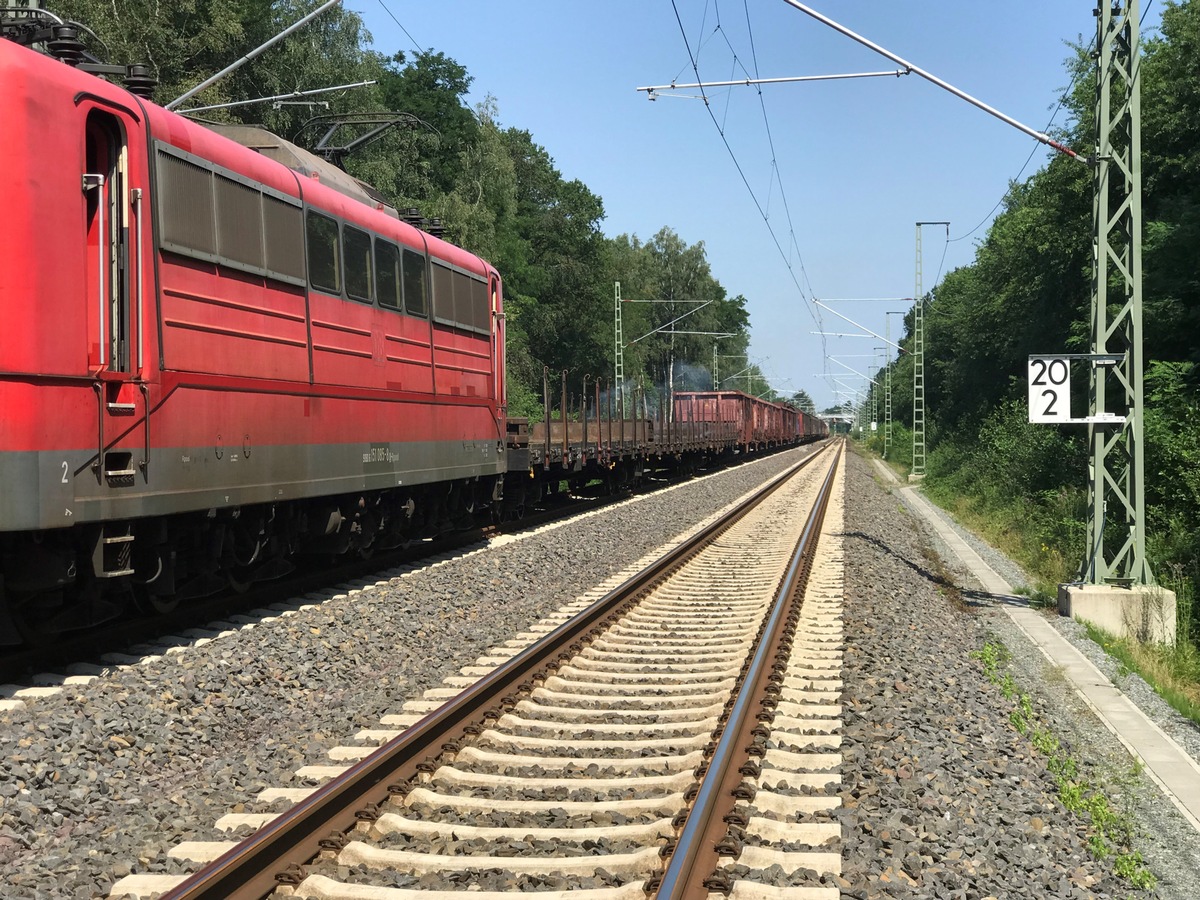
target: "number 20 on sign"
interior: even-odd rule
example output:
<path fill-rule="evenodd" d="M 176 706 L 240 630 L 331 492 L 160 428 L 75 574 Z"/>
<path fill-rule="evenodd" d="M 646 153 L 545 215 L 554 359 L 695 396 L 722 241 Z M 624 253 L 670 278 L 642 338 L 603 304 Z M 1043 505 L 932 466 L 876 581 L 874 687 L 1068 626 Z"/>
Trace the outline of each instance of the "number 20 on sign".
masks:
<path fill-rule="evenodd" d="M 1031 356 L 1028 360 L 1029 423 L 1059 423 L 1072 421 L 1070 413 L 1070 383 L 1069 360 L 1063 357 Z"/>

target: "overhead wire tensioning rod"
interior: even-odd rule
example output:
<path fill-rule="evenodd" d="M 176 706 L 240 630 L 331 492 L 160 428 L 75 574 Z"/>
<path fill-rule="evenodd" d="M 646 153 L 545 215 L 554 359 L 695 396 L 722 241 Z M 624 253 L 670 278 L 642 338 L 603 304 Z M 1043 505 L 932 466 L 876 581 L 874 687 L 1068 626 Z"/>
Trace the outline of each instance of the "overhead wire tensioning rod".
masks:
<path fill-rule="evenodd" d="M 910 69 L 887 71 L 816 75 L 806 76 L 791 76 L 768 78 L 750 78 L 722 81 L 683 83 L 637 87 L 638 92 L 647 92 L 649 100 L 655 100 L 658 92 L 683 89 L 791 83 L 881 77 L 900 77 L 910 74 Z"/>
<path fill-rule="evenodd" d="M 224 69 L 194 87 L 164 106 L 168 110 L 175 110 L 183 103 L 217 82 L 304 26 L 309 22 L 342 1 L 340 0 L 329 0 L 327 2 Z"/>
<path fill-rule="evenodd" d="M 899 345 L 876 333 L 860 323 L 838 312 L 814 297 L 811 302 L 815 305 L 832 313 L 840 318 L 861 329 L 869 335 L 876 338 L 884 341 L 894 347 L 903 352 L 903 348 Z"/>
<path fill-rule="evenodd" d="M 1045 134 L 1009 116 L 911 63 L 840 24 L 795 0 L 783 0 L 788 4 L 824 24 L 936 85 L 1052 148 L 1070 157 L 1084 161 L 1076 152 Z"/>
<path fill-rule="evenodd" d="M 185 115 L 217 109 L 223 109 L 254 104 L 287 100 L 305 97 L 342 90 L 346 90 L 378 84 L 376 80 L 365 81 L 303 91 L 298 90 L 286 93 L 252 99 L 178 110 L 180 115 Z"/>

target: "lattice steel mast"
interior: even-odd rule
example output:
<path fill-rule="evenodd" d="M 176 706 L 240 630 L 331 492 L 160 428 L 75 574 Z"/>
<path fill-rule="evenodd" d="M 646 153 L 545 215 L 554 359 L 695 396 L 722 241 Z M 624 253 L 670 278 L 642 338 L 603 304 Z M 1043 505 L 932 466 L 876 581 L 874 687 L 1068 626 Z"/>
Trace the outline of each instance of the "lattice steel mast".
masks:
<path fill-rule="evenodd" d="M 1087 556 L 1081 567 L 1081 580 L 1091 584 L 1112 583 L 1153 584 L 1145 551 L 1144 466 L 1143 456 L 1142 245 L 1139 0 L 1099 0 L 1095 13 L 1097 20 L 1096 148 L 1094 161 L 1094 234 L 1091 354 L 1121 354 L 1116 366 L 1091 366 L 1089 380 L 1090 417 L 1115 416 L 1114 424 L 1092 422 L 1088 427 L 1090 451 Z M 1110 399 L 1122 403 L 1116 410 L 1107 409 Z M 1110 303 L 1119 306 L 1110 317 Z"/>
<path fill-rule="evenodd" d="M 614 376 L 613 389 L 618 392 L 616 396 L 617 404 L 621 417 L 625 417 L 624 400 L 624 370 L 623 347 L 624 349 L 620 282 L 614 282 Z"/>
<path fill-rule="evenodd" d="M 946 225 L 948 238 L 949 221 L 917 222 L 915 226 L 916 241 L 914 326 L 913 331 L 914 379 L 913 408 L 913 458 L 910 478 L 923 478 L 925 474 L 926 443 L 925 438 L 925 386 L 924 363 L 924 300 L 922 262 L 922 225 Z"/>

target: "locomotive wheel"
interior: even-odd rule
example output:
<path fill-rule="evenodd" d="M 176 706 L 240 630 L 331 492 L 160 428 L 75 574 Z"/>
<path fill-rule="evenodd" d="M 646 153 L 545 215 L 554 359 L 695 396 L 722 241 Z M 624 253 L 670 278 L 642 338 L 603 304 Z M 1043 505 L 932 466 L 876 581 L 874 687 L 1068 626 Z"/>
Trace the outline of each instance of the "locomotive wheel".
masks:
<path fill-rule="evenodd" d="M 226 577 L 229 586 L 231 590 L 240 595 L 246 593 L 249 589 L 253 580 L 251 574 L 243 568 L 232 567 L 228 567 L 225 572 Z"/>
<path fill-rule="evenodd" d="M 27 646 L 37 649 L 44 649 L 55 643 L 64 633 L 96 626 L 121 615 L 120 606 L 101 596 L 98 588 L 92 586 L 75 599 L 66 599 L 61 591 L 26 594 L 7 591 L 8 611 L 18 634 Z"/>
<path fill-rule="evenodd" d="M 25 598 L 12 597 L 10 592 L 8 611 L 17 633 L 26 646 L 36 649 L 45 649 L 52 645 L 62 634 L 62 629 L 54 626 L 55 615 L 51 612 L 39 609 L 36 595 Z"/>
<path fill-rule="evenodd" d="M 136 609 L 145 615 L 166 615 L 176 610 L 180 601 L 178 594 L 165 595 L 153 594 L 140 585 L 132 585 L 133 603 Z"/>

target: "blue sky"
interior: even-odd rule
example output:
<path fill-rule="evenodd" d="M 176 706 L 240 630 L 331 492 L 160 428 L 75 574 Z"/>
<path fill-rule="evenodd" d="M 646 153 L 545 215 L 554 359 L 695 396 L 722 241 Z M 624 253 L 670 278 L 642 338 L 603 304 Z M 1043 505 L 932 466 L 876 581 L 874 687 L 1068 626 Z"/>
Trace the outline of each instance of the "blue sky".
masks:
<path fill-rule="evenodd" d="M 524 128 L 546 149 L 565 178 L 580 180 L 604 200 L 606 235 L 635 234 L 644 241 L 668 225 L 689 243 L 704 242 L 713 274 L 731 295 L 744 294 L 751 317 L 751 358 L 783 394 L 804 388 L 822 409 L 836 401 L 837 385 L 819 373 L 835 373 L 851 386 L 865 385 L 843 367 L 866 372 L 881 341 L 870 337 L 817 337 L 816 330 L 845 333 L 858 329 L 808 302 L 814 296 L 844 315 L 883 335 L 886 310 L 905 311 L 910 303 L 842 303 L 843 298 L 911 297 L 915 279 L 915 221 L 950 220 L 950 242 L 941 226 L 923 229 L 923 282 L 927 291 L 940 273 L 971 262 L 977 245 L 999 199 L 1031 155 L 1024 178 L 1044 164 L 1051 152 L 1020 132 L 916 76 L 763 86 L 723 88 L 708 89 L 710 115 L 694 89 L 649 102 L 635 87 L 696 81 L 693 56 L 703 81 L 812 75 L 896 70 L 896 65 L 779 0 L 639 2 L 453 0 L 419 4 L 397 0 L 347 0 L 346 7 L 362 14 L 379 52 L 433 48 L 463 64 L 474 79 L 469 102 L 495 97 L 501 126 Z M 1072 43 L 1094 37 L 1093 3 L 1085 0 L 1014 0 L 1000 5 L 972 0 L 915 0 L 911 2 L 809 0 L 808 6 L 1041 132 L 1069 81 L 1063 65 Z M 1146 33 L 1158 22 L 1162 1 L 1142 0 Z M 894 341 L 901 317 L 891 316 Z"/>

